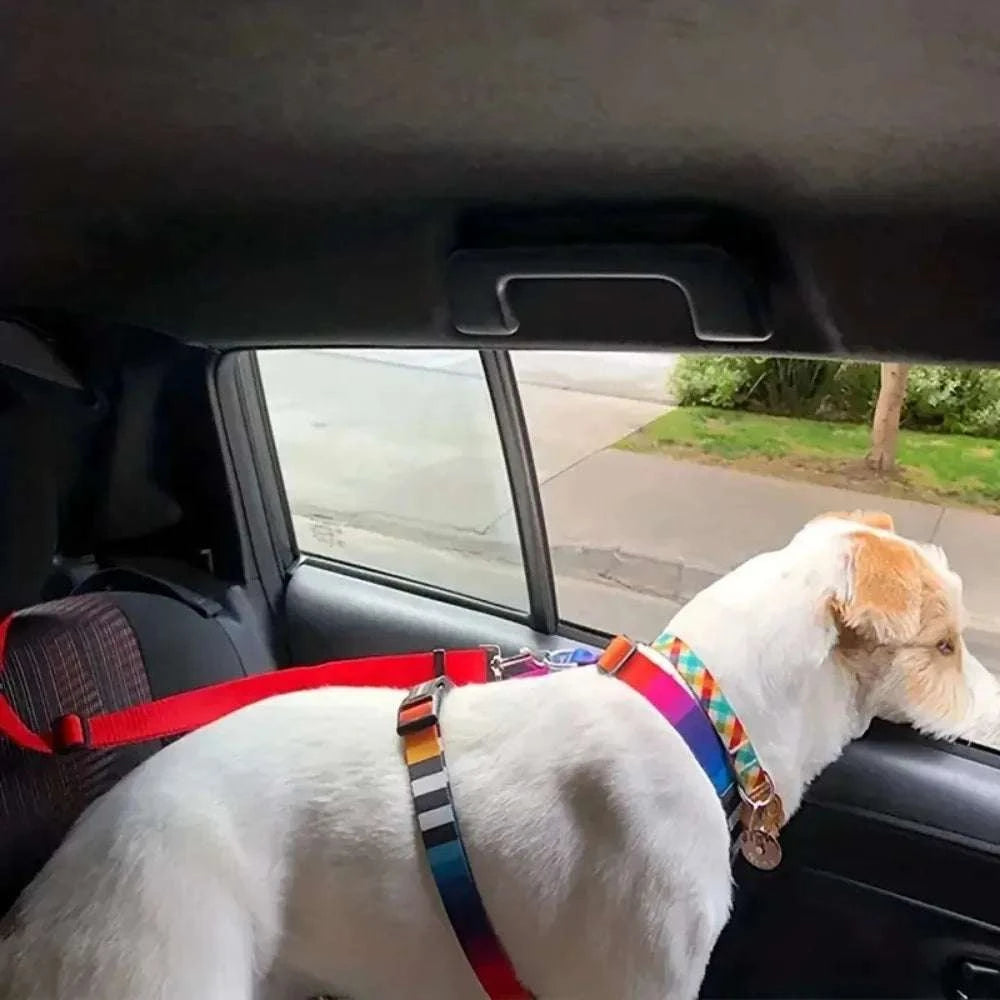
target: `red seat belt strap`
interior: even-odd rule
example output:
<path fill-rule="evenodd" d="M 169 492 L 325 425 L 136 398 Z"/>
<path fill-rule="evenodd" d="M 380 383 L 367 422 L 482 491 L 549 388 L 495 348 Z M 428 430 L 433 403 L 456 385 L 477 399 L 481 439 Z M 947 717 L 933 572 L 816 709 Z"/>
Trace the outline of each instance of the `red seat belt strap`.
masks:
<path fill-rule="evenodd" d="M 409 688 L 443 673 L 456 685 L 486 681 L 489 677 L 491 653 L 484 648 L 361 658 L 279 670 L 211 685 L 90 718 L 69 714 L 54 721 L 52 733 L 36 733 L 27 726 L 6 698 L 0 693 L 0 734 L 23 748 L 48 754 L 79 748 L 104 749 L 179 735 L 208 724 L 236 710 L 275 695 L 330 686 Z M 12 614 L 0 623 L 0 664 L 2 668 Z"/>

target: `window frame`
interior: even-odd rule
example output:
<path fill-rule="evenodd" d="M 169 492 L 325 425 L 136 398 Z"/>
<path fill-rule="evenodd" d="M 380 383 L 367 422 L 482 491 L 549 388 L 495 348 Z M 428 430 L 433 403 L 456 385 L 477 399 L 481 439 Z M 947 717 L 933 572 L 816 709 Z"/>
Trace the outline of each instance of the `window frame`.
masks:
<path fill-rule="evenodd" d="M 333 572 L 516 621 L 541 634 L 567 633 L 559 618 L 556 587 L 539 484 L 517 380 L 509 350 L 488 349 L 468 352 L 478 354 L 495 421 L 518 535 L 528 608 L 515 608 L 421 580 L 337 558 L 301 552 L 296 539 L 262 379 L 256 357 L 257 347 L 224 355 L 216 367 L 215 379 L 226 443 L 234 456 L 230 468 L 236 484 L 234 492 L 259 498 L 260 505 L 243 503 L 243 520 L 256 522 L 243 534 L 251 561 L 263 579 L 267 575 L 261 564 L 278 565 L 284 582 L 300 563 L 315 565 Z M 569 626 L 582 637 L 580 626 Z"/>
<path fill-rule="evenodd" d="M 559 619 L 556 586 L 539 483 L 528 428 L 521 401 L 519 388 L 510 352 L 505 350 L 483 350 L 479 353 L 497 424 L 520 544 L 528 601 L 528 624 L 536 631 L 553 635 L 559 627 Z"/>

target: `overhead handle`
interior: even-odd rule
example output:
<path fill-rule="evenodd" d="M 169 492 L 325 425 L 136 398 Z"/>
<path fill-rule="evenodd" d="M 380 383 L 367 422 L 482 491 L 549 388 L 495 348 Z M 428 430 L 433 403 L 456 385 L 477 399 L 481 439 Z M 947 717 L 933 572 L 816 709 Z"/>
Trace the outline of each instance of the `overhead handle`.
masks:
<path fill-rule="evenodd" d="M 524 281 L 630 280 L 667 282 L 680 290 L 686 301 L 696 339 L 712 343 L 766 342 L 772 332 L 764 316 L 757 289 L 743 268 L 728 253 L 710 246 L 617 246 L 458 250 L 448 260 L 448 294 L 453 326 L 461 333 L 473 336 L 510 336 L 518 331 L 520 322 L 511 303 L 510 290 L 514 283 Z"/>

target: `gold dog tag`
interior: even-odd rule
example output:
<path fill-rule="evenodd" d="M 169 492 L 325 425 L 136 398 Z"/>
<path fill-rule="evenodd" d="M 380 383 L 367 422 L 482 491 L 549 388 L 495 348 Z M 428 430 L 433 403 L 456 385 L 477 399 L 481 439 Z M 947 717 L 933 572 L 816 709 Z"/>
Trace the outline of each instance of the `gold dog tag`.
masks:
<path fill-rule="evenodd" d="M 741 792 L 743 799 L 741 818 L 743 829 L 737 841 L 741 853 L 747 862 L 760 870 L 771 871 L 781 863 L 783 852 L 777 837 L 785 821 L 783 806 L 780 797 L 775 793 L 770 777 L 766 775 L 765 792 L 762 800 L 755 801 Z"/>
<path fill-rule="evenodd" d="M 745 860 L 754 867 L 761 870 L 770 871 L 778 867 L 782 859 L 782 850 L 779 842 L 774 836 L 762 829 L 745 829 L 740 835 L 738 841 L 739 848 Z"/>

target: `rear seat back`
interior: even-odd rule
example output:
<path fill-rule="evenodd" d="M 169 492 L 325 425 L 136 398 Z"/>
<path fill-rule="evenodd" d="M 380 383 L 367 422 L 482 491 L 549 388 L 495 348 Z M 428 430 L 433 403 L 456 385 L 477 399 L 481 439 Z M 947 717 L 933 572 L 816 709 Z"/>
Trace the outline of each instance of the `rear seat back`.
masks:
<path fill-rule="evenodd" d="M 151 698 L 151 689 L 137 639 L 123 612 L 104 596 L 86 595 L 41 605 L 19 615 L 11 627 L 2 679 L 5 695 L 33 728 L 47 730 L 52 720 L 67 712 L 94 713 L 123 707 Z M 6 741 L 0 741 L 0 805 L 5 819 L 0 830 L 0 911 L 6 912 L 25 885 L 34 877 L 84 808 L 157 748 L 136 746 L 108 752 L 83 752 L 51 758 L 27 752 Z"/>
<path fill-rule="evenodd" d="M 183 571 L 175 565 L 158 573 L 132 566 L 117 565 L 94 572 L 75 588 L 74 593 L 108 593 L 126 613 L 140 640 L 146 662 L 158 665 L 151 678 L 154 697 L 238 676 L 255 674 L 276 668 L 273 651 L 260 628 L 259 620 L 244 589 L 229 587 L 195 570 L 187 570 L 190 585 L 178 582 L 172 575 Z M 221 642 L 219 632 L 224 634 L 231 648 L 228 654 L 220 657 L 216 645 Z"/>
<path fill-rule="evenodd" d="M 104 592 L 74 596 L 21 611 L 11 626 L 2 679 L 4 693 L 33 729 L 46 731 L 56 717 L 73 712 L 89 717 L 266 668 L 260 661 L 250 670 L 232 640 L 216 620 L 199 616 L 179 601 L 153 594 Z M 4 818 L 0 831 L 0 913 L 4 913 L 53 852 L 84 808 L 160 747 L 156 743 L 105 751 L 80 750 L 53 758 L 31 753 L 0 739 L 0 809 Z"/>

